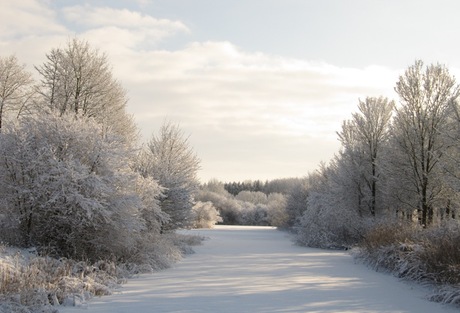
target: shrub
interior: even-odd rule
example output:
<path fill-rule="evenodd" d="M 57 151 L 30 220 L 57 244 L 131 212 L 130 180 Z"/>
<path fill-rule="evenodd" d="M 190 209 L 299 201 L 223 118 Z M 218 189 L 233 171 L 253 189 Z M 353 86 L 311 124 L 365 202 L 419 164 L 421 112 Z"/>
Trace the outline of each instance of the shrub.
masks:
<path fill-rule="evenodd" d="M 451 221 L 441 225 L 426 229 L 406 223 L 388 222 L 381 223 L 370 229 L 361 243 L 359 249 L 355 250 L 355 256 L 376 269 L 390 272 L 402 278 L 437 286 L 429 299 L 445 303 L 460 304 L 460 225 L 458 221 Z"/>
<path fill-rule="evenodd" d="M 137 253 L 133 250 L 131 258 L 125 259 L 123 263 L 102 260 L 92 263 L 64 258 L 54 258 L 47 256 L 31 255 L 17 249 L 13 250 L 4 246 L 0 246 L 0 298 L 0 313 L 7 312 L 21 312 L 25 313 L 38 312 L 52 313 L 57 311 L 52 307 L 57 305 L 74 306 L 84 306 L 86 300 L 94 296 L 101 296 L 109 294 L 128 278 L 135 274 L 168 268 L 185 254 L 194 252 L 190 246 L 200 244 L 203 238 L 186 234 L 167 233 L 156 238 L 147 238 L 136 247 Z"/>
<path fill-rule="evenodd" d="M 192 228 L 212 228 L 216 224 L 223 221 L 219 213 L 216 209 L 211 202 L 201 202 L 199 201 L 193 206 L 192 211 L 193 220 L 192 224 Z"/>
<path fill-rule="evenodd" d="M 432 276 L 434 281 L 437 283 L 460 284 L 460 226 L 458 222 L 454 221 L 443 225 L 443 226 L 430 229 L 420 235 L 420 240 L 423 248 L 420 252 L 420 259 L 425 265 L 427 272 Z"/>

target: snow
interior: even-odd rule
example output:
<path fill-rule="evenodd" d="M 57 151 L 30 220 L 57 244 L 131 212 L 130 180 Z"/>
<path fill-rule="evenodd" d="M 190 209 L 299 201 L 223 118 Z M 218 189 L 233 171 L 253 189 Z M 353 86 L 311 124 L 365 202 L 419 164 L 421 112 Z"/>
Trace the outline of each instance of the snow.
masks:
<path fill-rule="evenodd" d="M 87 308 L 61 308 L 62 313 L 76 313 L 80 312 L 97 313 L 109 312 L 113 313 L 188 312 L 311 312 L 324 313 L 367 312 L 403 313 L 410 312 L 458 312 L 457 308 L 427 301 L 425 297 L 429 290 L 415 285 L 402 282 L 390 275 L 375 272 L 361 264 L 356 264 L 351 256 L 345 251 L 332 251 L 300 247 L 293 244 L 287 233 L 268 227 L 218 226 L 211 230 L 193 230 L 189 232 L 207 237 L 202 246 L 195 247 L 196 253 L 186 258 L 174 267 L 151 275 L 145 275 L 129 281 L 117 294 L 92 299 Z"/>

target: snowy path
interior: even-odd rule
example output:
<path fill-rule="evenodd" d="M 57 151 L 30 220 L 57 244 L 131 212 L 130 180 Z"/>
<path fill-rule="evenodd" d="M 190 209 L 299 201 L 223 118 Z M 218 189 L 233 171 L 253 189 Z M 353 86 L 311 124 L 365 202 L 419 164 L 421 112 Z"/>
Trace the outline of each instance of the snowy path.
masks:
<path fill-rule="evenodd" d="M 381 312 L 389 313 L 404 312 L 430 313 L 441 312 L 458 312 L 458 310 L 425 300 L 423 290 L 408 285 L 391 276 L 375 272 L 353 262 L 352 258 L 345 252 L 327 251 L 294 246 L 285 233 L 269 228 L 220 226 L 212 230 L 198 230 L 192 231 L 210 238 L 201 246 L 195 247 L 196 253 L 186 258 L 173 268 L 154 274 L 131 280 L 122 289 L 120 294 L 93 299 L 87 309 L 65 308 L 61 312 L 119 313 L 132 312 L 136 313 L 171 312 L 314 312 L 360 312 L 364 313 Z"/>

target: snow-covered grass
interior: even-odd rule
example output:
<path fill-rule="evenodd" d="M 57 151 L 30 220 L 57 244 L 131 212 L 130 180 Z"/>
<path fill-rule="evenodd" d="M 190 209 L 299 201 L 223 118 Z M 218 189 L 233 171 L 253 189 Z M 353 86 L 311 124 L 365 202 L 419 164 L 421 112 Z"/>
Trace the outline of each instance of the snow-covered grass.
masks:
<path fill-rule="evenodd" d="M 451 221 L 440 226 L 427 229 L 423 229 L 412 224 L 398 223 L 389 222 L 378 225 L 368 233 L 358 249 L 354 251 L 356 257 L 377 270 L 390 272 L 399 277 L 435 287 L 430 300 L 446 303 L 460 305 L 460 224 L 456 221 Z"/>
<path fill-rule="evenodd" d="M 0 245 L 0 312 L 43 313 L 57 312 L 57 306 L 85 306 L 87 301 L 95 296 L 109 295 L 130 277 L 135 274 L 149 272 L 169 267 L 185 254 L 192 252 L 191 245 L 201 244 L 201 237 L 181 234 L 170 233 L 162 236 L 162 242 L 154 244 L 149 254 L 135 257 L 137 261 L 145 260 L 145 263 L 120 263 L 112 261 L 99 261 L 92 264 L 88 262 L 45 256 L 38 256 L 34 250 L 21 249 Z"/>

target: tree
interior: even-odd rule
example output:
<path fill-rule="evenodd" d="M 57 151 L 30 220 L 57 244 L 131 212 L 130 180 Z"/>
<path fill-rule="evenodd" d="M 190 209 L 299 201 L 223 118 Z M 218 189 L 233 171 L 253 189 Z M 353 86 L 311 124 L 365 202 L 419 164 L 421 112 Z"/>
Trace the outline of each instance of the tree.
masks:
<path fill-rule="evenodd" d="M 3 57 L 5 58 L 0 57 L 0 129 L 2 128 L 5 117 L 10 112 L 14 112 L 14 115 L 18 117 L 24 113 L 30 103 L 30 99 L 34 95 L 32 74 L 25 70 L 25 65 L 20 65 L 16 57 L 15 56 Z"/>
<path fill-rule="evenodd" d="M 335 156 L 333 165 L 337 168 L 341 170 L 336 172 L 343 175 L 336 175 L 336 178 L 340 180 L 336 182 L 337 184 L 345 189 L 347 194 L 346 200 L 353 208 L 354 206 L 361 217 L 367 210 L 370 206 L 369 202 L 370 196 L 369 188 L 366 188 L 366 180 L 370 180 L 368 176 L 366 178 L 366 168 L 369 168 L 369 161 L 366 156 L 365 146 L 358 136 L 357 125 L 351 120 L 343 121 L 342 130 L 338 135 L 339 139 L 342 144 L 342 148 L 338 155 Z"/>
<path fill-rule="evenodd" d="M 419 223 L 425 226 L 432 224 L 435 204 L 440 201 L 440 196 L 443 191 L 443 184 L 440 175 L 439 163 L 443 158 L 447 147 L 442 135 L 448 122 L 449 107 L 459 96 L 460 90 L 454 78 L 445 66 L 438 64 L 432 64 L 425 67 L 422 61 L 416 61 L 414 65 L 410 66 L 399 79 L 395 89 L 399 96 L 401 106 L 397 108 L 393 126 L 393 141 L 402 158 L 399 162 L 398 170 L 407 180 L 407 185 L 403 186 L 412 202 L 405 201 L 406 205 L 417 210 Z"/>
<path fill-rule="evenodd" d="M 205 202 L 209 202 L 213 204 L 213 205 L 219 213 L 222 219 L 224 224 L 230 225 L 234 225 L 238 224 L 239 216 L 241 215 L 242 207 L 241 208 L 242 203 L 236 200 L 233 195 L 226 190 L 224 184 L 216 180 L 212 180 L 203 185 L 197 193 L 195 197 L 195 201 Z"/>
<path fill-rule="evenodd" d="M 17 234 L 21 245 L 47 247 L 62 256 L 95 260 L 109 257 L 126 258 L 135 247 L 138 240 L 145 232 L 159 234 L 161 225 L 167 218 L 161 210 L 157 199 L 161 193 L 161 189 L 154 180 L 142 177 L 131 169 L 133 151 L 117 134 L 105 134 L 100 124 L 89 118 L 77 119 L 72 115 L 39 114 L 38 116 L 25 118 L 11 125 L 6 126 L 0 136 L 0 216 L 10 219 L 2 226 Z"/>
<path fill-rule="evenodd" d="M 268 200 L 267 195 L 262 192 L 258 191 L 250 191 L 244 190 L 240 192 L 235 196 L 235 199 L 240 201 L 247 202 L 255 204 L 267 204 Z"/>
<path fill-rule="evenodd" d="M 125 107 L 127 102 L 126 93 L 118 81 L 114 79 L 106 55 L 91 47 L 88 42 L 74 38 L 68 42 L 65 48 L 52 49 L 46 56 L 47 61 L 36 69 L 41 77 L 41 86 L 39 91 L 43 99 L 44 106 L 61 116 L 70 113 L 79 116 L 93 118 L 105 127 L 125 136 L 130 141 L 135 135 L 136 131 L 131 118 L 126 114 Z"/>
<path fill-rule="evenodd" d="M 287 200 L 286 196 L 280 193 L 272 193 L 268 195 L 268 216 L 269 224 L 273 226 L 282 227 L 286 227 L 289 217 L 286 208 L 287 204 Z"/>
<path fill-rule="evenodd" d="M 441 161 L 440 159 L 440 164 L 442 171 L 443 180 L 447 187 L 447 196 L 448 198 L 444 207 L 441 211 L 441 218 L 447 217 L 456 218 L 456 212 L 460 204 L 460 109 L 458 101 L 453 101 L 450 106 L 450 112 L 448 117 L 448 121 L 445 132 L 443 134 L 443 139 L 446 143 L 446 148 Z"/>
<path fill-rule="evenodd" d="M 299 226 L 300 219 L 303 214 L 307 209 L 307 202 L 309 191 L 309 187 L 306 178 L 305 180 L 293 187 L 287 196 L 286 205 L 286 209 L 287 219 L 286 223 L 288 227 Z"/>
<path fill-rule="evenodd" d="M 193 219 L 192 228 L 212 228 L 215 224 L 223 221 L 218 212 L 211 202 L 204 202 L 198 201 L 193 207 Z"/>
<path fill-rule="evenodd" d="M 387 141 L 389 137 L 389 126 L 394 106 L 394 102 L 382 97 L 377 98 L 367 97 L 364 102 L 360 100 L 358 105 L 359 113 L 352 113 L 352 118 L 351 125 L 348 126 L 348 130 L 356 134 L 347 136 L 342 133 L 339 137 L 346 148 L 353 149 L 351 146 L 350 137 L 355 137 L 356 143 L 361 146 L 362 156 L 365 159 L 363 164 L 361 176 L 364 181 L 366 186 L 370 190 L 369 213 L 375 217 L 376 211 L 377 186 L 379 178 L 379 161 L 380 153 L 384 145 Z"/>
<path fill-rule="evenodd" d="M 147 145 L 147 149 L 143 154 L 139 169 L 144 176 L 153 178 L 158 181 L 161 186 L 165 187 L 164 195 L 161 199 L 161 209 L 170 216 L 170 222 L 163 226 L 166 229 L 174 229 L 188 226 L 191 222 L 193 202 L 194 202 L 193 195 L 198 190 L 199 182 L 197 178 L 197 173 L 200 167 L 200 161 L 189 144 L 188 139 L 183 133 L 178 125 L 167 122 L 162 126 L 158 135 L 154 135 Z"/>
<path fill-rule="evenodd" d="M 350 199 L 350 188 L 345 184 L 347 173 L 342 170 L 336 159 L 331 161 L 329 165 L 321 164 L 320 170 L 308 176 L 308 194 L 307 203 L 299 222 L 297 236 L 297 241 L 301 244 L 309 246 L 327 248 L 336 247 L 348 247 L 358 242 L 362 230 L 363 220 L 359 215 L 354 201 Z"/>

